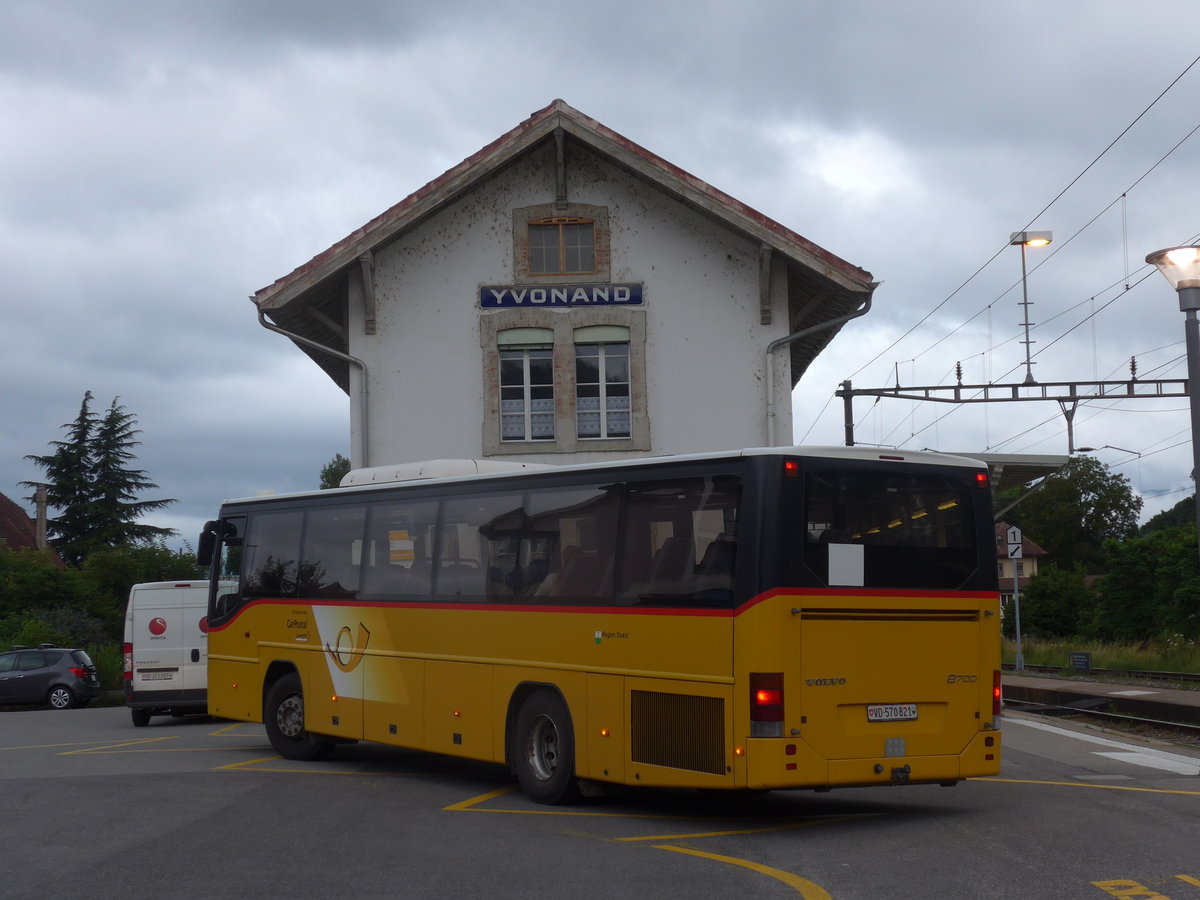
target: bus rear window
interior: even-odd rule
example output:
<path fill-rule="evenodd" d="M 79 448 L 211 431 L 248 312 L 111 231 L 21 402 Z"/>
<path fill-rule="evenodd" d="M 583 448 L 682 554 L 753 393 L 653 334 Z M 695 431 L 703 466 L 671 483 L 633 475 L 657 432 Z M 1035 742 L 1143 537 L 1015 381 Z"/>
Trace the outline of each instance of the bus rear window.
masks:
<path fill-rule="evenodd" d="M 958 589 L 968 587 L 980 564 L 975 505 L 991 497 L 978 491 L 968 475 L 957 471 L 881 470 L 865 467 L 827 468 L 807 468 L 804 478 L 784 487 L 792 496 L 782 509 L 785 559 L 781 570 L 793 585 L 814 584 L 837 587 Z"/>

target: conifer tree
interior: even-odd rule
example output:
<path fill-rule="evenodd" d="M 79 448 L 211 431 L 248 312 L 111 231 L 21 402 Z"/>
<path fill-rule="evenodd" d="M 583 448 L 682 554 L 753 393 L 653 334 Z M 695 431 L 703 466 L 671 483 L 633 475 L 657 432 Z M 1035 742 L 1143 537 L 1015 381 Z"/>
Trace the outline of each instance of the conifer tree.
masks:
<path fill-rule="evenodd" d="M 91 474 L 94 487 L 93 509 L 98 528 L 99 545 L 110 548 L 125 543 L 140 543 L 168 537 L 174 533 L 172 529 L 140 524 L 136 520 L 146 513 L 162 509 L 176 501 L 172 499 L 137 500 L 141 492 L 159 487 L 150 481 L 145 471 L 129 467 L 135 456 L 130 448 L 141 445 L 134 437 L 142 432 L 135 428 L 137 418 L 114 398 L 107 413 L 98 421 L 90 444 L 92 463 Z"/>
<path fill-rule="evenodd" d="M 145 513 L 163 508 L 176 501 L 170 499 L 141 501 L 137 499 L 140 491 L 157 488 L 142 471 L 128 467 L 135 457 L 130 448 L 138 446 L 136 418 L 114 399 L 103 419 L 91 410 L 92 392 L 86 391 L 77 418 L 63 426 L 67 433 L 65 440 L 50 442 L 55 451 L 48 455 L 30 455 L 25 457 L 44 470 L 48 504 L 58 514 L 47 519 L 47 533 L 62 558 L 76 567 L 92 552 L 129 543 L 139 543 L 170 536 L 174 530 L 140 524 L 136 520 Z M 22 482 L 25 487 L 36 488 L 39 482 Z"/>

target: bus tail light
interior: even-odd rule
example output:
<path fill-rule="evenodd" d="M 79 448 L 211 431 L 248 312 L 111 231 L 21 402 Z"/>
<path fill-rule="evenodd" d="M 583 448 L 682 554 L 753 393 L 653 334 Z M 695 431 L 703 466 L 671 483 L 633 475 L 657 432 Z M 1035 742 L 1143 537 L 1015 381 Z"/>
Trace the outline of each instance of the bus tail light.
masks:
<path fill-rule="evenodd" d="M 999 717 L 1002 713 L 1002 695 L 1001 670 L 994 670 L 993 675 L 992 702 L 992 712 L 994 717 Z"/>
<path fill-rule="evenodd" d="M 132 681 L 133 667 L 132 659 L 133 655 L 133 650 L 131 642 L 125 642 L 123 645 L 124 668 L 123 675 L 124 680 Z"/>
<path fill-rule="evenodd" d="M 784 701 L 783 673 L 750 673 L 751 737 L 783 737 Z"/>

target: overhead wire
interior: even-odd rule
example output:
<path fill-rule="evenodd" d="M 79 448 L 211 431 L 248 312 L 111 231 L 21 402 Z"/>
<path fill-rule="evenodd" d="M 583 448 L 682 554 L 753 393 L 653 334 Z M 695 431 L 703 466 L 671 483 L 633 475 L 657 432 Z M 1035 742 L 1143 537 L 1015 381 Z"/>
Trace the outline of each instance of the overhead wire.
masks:
<path fill-rule="evenodd" d="M 1094 158 L 1064 187 L 1032 217 L 1022 230 L 1026 230 L 1056 203 L 1076 184 L 1183 78 L 1200 60 L 1198 55 Z M 960 284 L 899 337 L 852 373 L 849 378 L 853 378 L 872 365 L 931 318 L 999 257 L 1010 244 L 1004 244 Z M 1072 236 L 1062 243 L 1063 247 L 1085 230 L 1118 202 L 1168 158 L 1200 128 L 1198 124 L 1140 176 L 1116 199 L 1110 203 Z M 976 313 L 967 322 L 974 320 L 980 313 Z M 965 326 L 965 322 L 954 330 Z M 942 337 L 931 348 L 941 342 Z"/>

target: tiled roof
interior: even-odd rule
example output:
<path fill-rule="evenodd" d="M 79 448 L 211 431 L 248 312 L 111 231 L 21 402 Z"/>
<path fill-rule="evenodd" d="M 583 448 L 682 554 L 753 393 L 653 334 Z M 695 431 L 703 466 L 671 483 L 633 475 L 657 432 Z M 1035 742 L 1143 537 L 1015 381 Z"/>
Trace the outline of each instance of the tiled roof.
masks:
<path fill-rule="evenodd" d="M 36 531 L 34 522 L 21 506 L 3 494 L 0 494 L 0 536 L 10 549 L 28 548 L 32 549 L 36 547 Z"/>
<path fill-rule="evenodd" d="M 36 526 L 34 521 L 21 506 L 3 494 L 0 494 L 0 538 L 10 550 L 36 549 Z M 51 546 L 51 558 L 58 565 L 65 565 Z"/>

